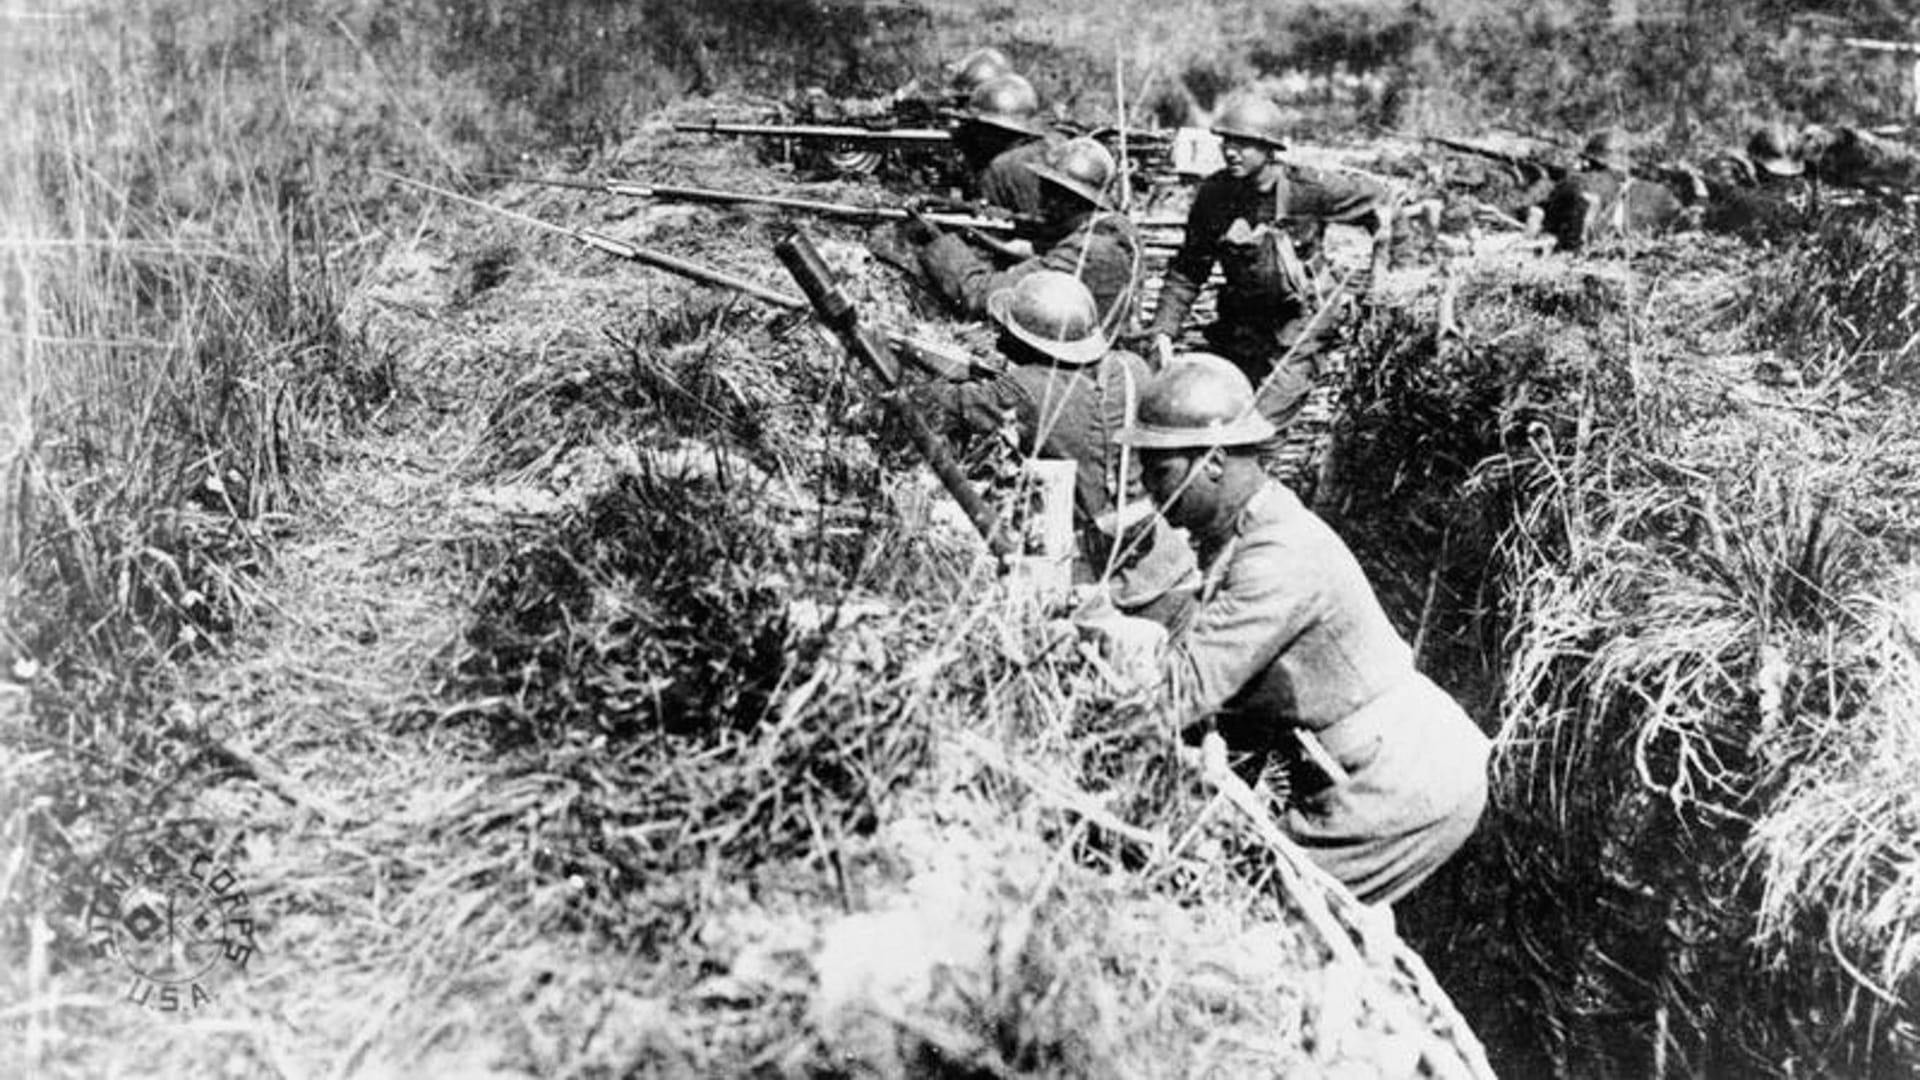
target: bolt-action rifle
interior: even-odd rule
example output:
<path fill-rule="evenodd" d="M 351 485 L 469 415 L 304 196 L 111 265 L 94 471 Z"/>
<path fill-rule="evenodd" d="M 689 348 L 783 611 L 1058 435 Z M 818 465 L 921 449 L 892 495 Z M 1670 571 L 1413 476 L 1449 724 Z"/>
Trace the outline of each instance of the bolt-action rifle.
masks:
<path fill-rule="evenodd" d="M 795 230 L 776 244 L 774 252 L 805 293 L 815 314 L 838 336 L 849 353 L 889 389 L 884 399 L 949 494 L 959 503 L 971 523 L 996 555 L 1007 556 L 1017 552 L 1013 539 L 1000 529 L 993 509 L 966 478 L 943 439 L 901 395 L 899 368 L 884 337 L 862 325 L 857 309 L 804 233 Z"/>
<path fill-rule="evenodd" d="M 703 123 L 676 122 L 673 127 L 676 132 L 749 137 L 778 137 L 805 140 L 829 140 L 856 143 L 933 146 L 953 142 L 953 134 L 948 128 L 867 126 L 853 123 L 841 124 L 786 124 L 707 121 Z"/>
<path fill-rule="evenodd" d="M 1571 170 L 1562 165 L 1471 143 L 1438 136 L 1426 136 L 1428 141 L 1447 149 L 1503 164 L 1514 170 L 1523 183 L 1532 183 L 1543 179 L 1557 182 L 1569 174 Z"/>
<path fill-rule="evenodd" d="M 554 187 L 601 191 L 614 195 L 663 201 L 725 205 L 764 206 L 870 223 L 904 221 L 916 215 L 914 211 L 896 207 L 877 207 L 804 198 L 613 179 L 593 181 L 476 172 L 477 177 L 508 180 Z M 963 204 L 950 204 L 945 208 L 929 210 L 920 214 L 927 222 L 947 228 L 968 229 L 991 234 L 1015 235 L 1032 232 L 1039 225 L 1038 221 L 991 208 L 979 208 Z"/>
<path fill-rule="evenodd" d="M 474 172 L 477 178 L 506 180 L 569 189 L 601 191 L 618 196 L 719 205 L 764 206 L 873 224 L 903 221 L 917 216 L 931 224 L 983 237 L 1031 238 L 1043 230 L 1041 220 L 959 201 L 933 202 L 924 209 L 913 210 L 897 207 L 878 207 L 803 198 L 681 186 L 652 184 L 616 179 L 593 181 Z M 1181 228 L 1186 224 L 1183 218 L 1163 216 L 1136 218 L 1136 224 L 1149 228 Z M 1172 242 L 1146 238 L 1147 247 L 1172 247 Z"/>
<path fill-rule="evenodd" d="M 628 243 L 595 231 L 564 226 L 377 168 L 371 171 L 399 183 L 515 220 L 543 230 L 567 236 L 610 255 L 652 267 L 705 284 L 734 291 L 791 312 L 814 310 L 807 300 L 757 284 L 753 281 L 661 252 Z M 884 339 L 929 372 L 947 378 L 964 378 L 987 369 L 964 350 L 886 329 Z"/>

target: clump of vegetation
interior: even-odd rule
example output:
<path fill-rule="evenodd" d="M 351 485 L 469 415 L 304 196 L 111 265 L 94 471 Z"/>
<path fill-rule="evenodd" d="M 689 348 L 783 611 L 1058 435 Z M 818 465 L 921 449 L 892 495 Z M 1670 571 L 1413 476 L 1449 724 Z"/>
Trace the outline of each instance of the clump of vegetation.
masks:
<path fill-rule="evenodd" d="M 1760 326 L 1798 366 L 1794 374 L 1812 383 L 1840 380 L 1877 391 L 1902 385 L 1920 366 L 1920 337 L 1916 337 L 1913 297 L 1920 294 L 1920 266 L 1914 259 L 1920 248 L 1920 229 L 1887 206 L 1839 206 L 1812 223 L 1784 257 L 1755 278 L 1745 302 Z"/>
<path fill-rule="evenodd" d="M 1903 700 L 1915 652 L 1905 630 L 1903 565 L 1912 549 L 1912 441 L 1905 390 L 1885 376 L 1917 327 L 1884 297 L 1905 286 L 1912 254 L 1896 222 L 1836 218 L 1800 244 L 1744 272 L 1724 241 L 1682 239 L 1637 254 L 1647 278 L 1601 263 L 1540 269 L 1494 262 L 1469 271 L 1457 298 L 1465 339 L 1436 339 L 1432 310 L 1408 300 L 1384 306 L 1363 326 L 1327 513 L 1352 540 L 1426 667 L 1499 728 L 1496 798 L 1480 843 L 1424 891 L 1408 931 L 1457 988 L 1508 1069 L 1784 1074 L 1797 1063 L 1853 1075 L 1901 1075 L 1915 1059 L 1904 996 L 1911 992 L 1910 883 L 1920 869 L 1902 826 L 1914 814 L 1903 785 L 1881 785 L 1910 749 L 1904 723 L 1883 718 Z M 1782 335 L 1781 297 L 1800 315 L 1791 335 Z"/>
<path fill-rule="evenodd" d="M 1510 269 L 1465 283 L 1457 302 L 1470 319 L 1462 337 L 1438 337 L 1435 309 L 1424 304 L 1381 304 L 1360 327 L 1351 348 L 1360 358 L 1343 402 L 1329 490 L 1319 497 L 1318 508 L 1355 545 L 1390 612 L 1415 646 L 1423 667 L 1447 682 L 1490 729 L 1494 724 L 1503 672 L 1499 659 L 1508 624 L 1494 565 L 1488 559 L 1520 511 L 1536 497 L 1542 456 L 1582 438 L 1581 415 L 1589 399 L 1622 393 L 1630 377 L 1618 359 L 1623 329 L 1609 317 L 1625 299 L 1626 283 L 1609 275 Z"/>
<path fill-rule="evenodd" d="M 515 551 L 494 571 L 478 604 L 459 673 L 462 692 L 499 699 L 505 706 L 496 718 L 508 742 L 578 730 L 622 740 L 655 731 L 686 734 L 727 727 L 748 728 L 762 720 L 776 691 L 805 674 L 807 643 L 789 630 L 781 543 L 765 518 L 750 513 L 751 493 L 733 494 L 709 481 L 643 473 L 622 476 L 557 525 L 556 536 Z"/>

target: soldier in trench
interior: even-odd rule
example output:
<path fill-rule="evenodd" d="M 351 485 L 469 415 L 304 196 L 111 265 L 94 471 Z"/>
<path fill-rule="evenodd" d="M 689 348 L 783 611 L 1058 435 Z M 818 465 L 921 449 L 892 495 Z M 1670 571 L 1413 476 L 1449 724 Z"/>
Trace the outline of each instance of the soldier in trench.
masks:
<path fill-rule="evenodd" d="M 1190 741 L 1217 731 L 1243 773 L 1279 770 L 1289 794 L 1281 825 L 1315 862 L 1367 902 L 1393 903 L 1420 884 L 1466 843 L 1486 806 L 1489 741 L 1450 696 L 1415 669 L 1411 649 L 1389 622 L 1361 566 L 1338 535 L 1260 467 L 1257 447 L 1273 435 L 1273 425 L 1255 409 L 1253 388 L 1237 368 L 1219 357 L 1196 354 L 1175 359 L 1146 385 L 1136 418 L 1120 440 L 1140 453 L 1143 485 L 1168 520 L 1191 534 L 1203 578 L 1197 604 L 1188 622 L 1159 650 L 1157 664 L 1145 673 L 1168 720 Z M 1083 622 L 1083 628 L 1121 655 L 1154 654 L 1125 636 L 1142 628 L 1137 619 Z"/>
<path fill-rule="evenodd" d="M 1335 294 L 1321 251 L 1326 225 L 1339 224 L 1366 229 L 1372 237 L 1369 271 L 1352 294 L 1365 295 L 1388 263 L 1392 214 L 1383 188 L 1364 178 L 1315 170 L 1283 161 L 1286 120 L 1279 106 L 1262 97 L 1243 97 L 1229 104 L 1212 126 L 1222 139 L 1226 167 L 1202 182 L 1190 209 L 1183 244 L 1168 268 L 1149 332 L 1157 356 L 1170 356 L 1194 301 L 1216 265 L 1224 272 L 1216 320 L 1204 332 L 1214 351 L 1232 361 L 1259 390 L 1261 414 L 1280 428 L 1300 410 L 1319 373 L 1319 356 L 1331 346 L 1341 322 L 1336 314 L 1347 298 Z"/>
<path fill-rule="evenodd" d="M 1754 242 L 1787 241 L 1800 234 L 1817 208 L 1814 188 L 1796 142 L 1783 125 L 1773 124 L 1754 129 L 1741 151 L 1726 151 L 1709 157 L 1694 176 L 1704 195 L 1699 224 L 1706 230 L 1734 235 Z"/>
<path fill-rule="evenodd" d="M 1793 142 L 1794 160 L 1821 183 L 1894 196 L 1910 194 L 1920 185 L 1920 154 L 1911 148 L 1854 127 L 1807 125 Z"/>
<path fill-rule="evenodd" d="M 1102 329 L 1111 337 L 1132 332 L 1142 269 L 1142 244 L 1132 219 L 1114 209 L 1108 193 L 1117 171 L 1111 152 L 1091 138 L 1078 138 L 1054 146 L 1042 160 L 1028 167 L 1039 183 L 1042 215 L 1033 243 L 1035 254 L 1002 269 L 986 254 L 956 234 L 944 232 L 922 220 L 910 223 L 904 234 L 931 286 L 959 312 L 976 318 L 987 314 L 988 298 L 1033 273 L 1047 269 L 1071 274 L 1088 286 L 1099 308 Z"/>
<path fill-rule="evenodd" d="M 1677 227 L 1684 221 L 1685 207 L 1679 197 L 1663 183 L 1634 176 L 1622 135 L 1607 129 L 1593 134 L 1582 149 L 1582 167 L 1554 184 L 1540 203 L 1529 212 L 1528 229 L 1553 237 L 1559 250 L 1578 251 L 1600 238 L 1655 234 Z"/>
<path fill-rule="evenodd" d="M 952 138 L 962 157 L 970 178 L 968 197 L 1023 217 L 1039 217 L 1043 211 L 1040 186 L 1029 166 L 1039 163 L 1061 138 L 1041 121 L 1038 95 L 1030 82 L 1021 76 L 1010 72 L 985 80 L 973 93 Z"/>
<path fill-rule="evenodd" d="M 878 127 L 925 126 L 943 123 L 948 112 L 966 109 L 976 91 L 994 79 L 1015 72 L 1005 53 L 995 47 L 976 48 L 946 67 L 947 83 L 935 93 L 925 91 L 918 80 L 878 98 L 833 98 L 821 87 L 808 87 L 795 107 L 796 119 L 803 123 L 843 124 L 848 122 L 873 124 Z M 924 153 L 905 150 L 886 151 L 874 146 L 857 144 L 820 150 L 822 171 L 836 176 L 868 176 L 876 174 L 891 157 L 897 171 L 910 171 Z"/>
<path fill-rule="evenodd" d="M 966 381 L 925 383 L 913 392 L 914 404 L 936 429 L 958 439 L 1007 438 L 1014 455 L 1076 462 L 1074 521 L 1080 538 L 1082 582 L 1101 581 L 1118 610 L 1168 627 L 1181 623 L 1199 582 L 1191 550 L 1146 503 L 1139 488 L 1138 458 L 1118 443 L 1149 374 L 1142 358 L 1112 346 L 1090 291 L 1072 275 L 1044 268 L 1025 275 L 993 294 L 988 309 L 1000 332 L 1000 349 L 1008 365 L 995 375 Z"/>

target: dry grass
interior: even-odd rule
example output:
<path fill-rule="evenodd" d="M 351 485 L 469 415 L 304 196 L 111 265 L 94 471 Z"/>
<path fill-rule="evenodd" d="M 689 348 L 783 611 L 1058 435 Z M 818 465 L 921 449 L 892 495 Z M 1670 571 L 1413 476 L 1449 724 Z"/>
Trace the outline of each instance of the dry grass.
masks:
<path fill-rule="evenodd" d="M 1896 1071 L 1911 1052 L 1900 1007 L 1862 997 L 1831 950 L 1803 938 L 1783 953 L 1788 908 L 1781 882 L 1852 882 L 1799 898 L 1799 923 L 1847 926 L 1899 957 L 1909 946 L 1874 923 L 1903 908 L 1908 847 L 1877 830 L 1835 835 L 1787 860 L 1778 840 L 1830 820 L 1818 801 L 1840 775 L 1862 784 L 1881 730 L 1869 705 L 1892 654 L 1872 646 L 1862 598 L 1888 594 L 1892 570 L 1911 543 L 1914 443 L 1902 421 L 1905 393 L 1864 368 L 1786 352 L 1778 358 L 1751 353 L 1746 308 L 1727 301 L 1712 247 L 1663 255 L 1659 273 L 1597 308 L 1543 309 L 1562 357 L 1577 334 L 1593 342 L 1584 385 L 1526 386 L 1558 407 L 1499 468 L 1517 513 L 1497 548 L 1508 640 L 1498 772 L 1501 812 L 1496 825 L 1512 882 L 1517 955 L 1533 965 L 1541 1005 L 1564 1025 L 1549 1047 L 1566 1068 L 1606 1059 L 1631 1068 L 1775 1070 L 1796 1059 L 1847 1070 Z M 1780 388 L 1778 372 L 1800 361 L 1826 365 L 1827 376 Z M 1633 1044 L 1618 1038 L 1622 1015 L 1641 1035 Z M 1871 887 L 1853 868 L 1878 867 Z"/>

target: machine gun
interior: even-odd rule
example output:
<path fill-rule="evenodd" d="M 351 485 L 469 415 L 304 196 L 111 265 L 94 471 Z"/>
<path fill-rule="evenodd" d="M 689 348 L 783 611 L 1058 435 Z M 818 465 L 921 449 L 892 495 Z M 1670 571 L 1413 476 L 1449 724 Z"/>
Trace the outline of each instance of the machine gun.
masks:
<path fill-rule="evenodd" d="M 833 123 L 724 122 L 713 119 L 703 123 L 678 122 L 673 125 L 675 132 L 779 140 L 786 144 L 830 148 L 843 158 L 837 171 L 859 174 L 873 171 L 887 152 L 938 150 L 954 143 L 954 126 L 898 126 L 886 119 L 874 120 L 845 120 Z M 1146 174 L 1172 173 L 1175 132 L 1128 127 L 1124 132 L 1125 143 L 1136 167 Z M 1054 126 L 1063 135 L 1093 137 L 1116 152 L 1123 132 L 1119 127 L 1061 123 Z M 957 122 L 963 114 L 944 110 L 934 115 Z"/>
<path fill-rule="evenodd" d="M 734 291 L 785 310 L 801 312 L 814 310 L 808 301 L 679 257 L 630 244 L 598 232 L 561 225 L 377 168 L 372 171 L 398 183 L 527 224 L 546 231 L 561 234 L 613 256 L 636 262 L 705 284 Z M 989 369 L 963 350 L 890 330 L 884 332 L 885 341 L 932 374 L 945 378 L 965 378 Z"/>
<path fill-rule="evenodd" d="M 857 309 L 804 233 L 795 230 L 776 244 L 775 254 L 807 295 L 812 311 L 839 337 L 847 351 L 890 390 L 884 399 L 947 491 L 953 496 L 990 549 L 1002 558 L 1018 553 L 1013 538 L 1000 528 L 995 512 L 968 480 L 939 434 L 930 429 L 923 417 L 898 393 L 901 387 L 899 368 L 884 338 L 862 325 Z"/>

